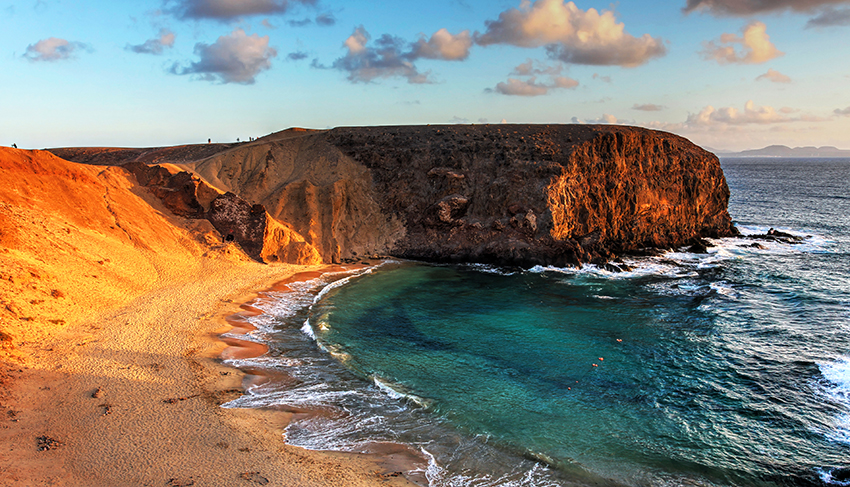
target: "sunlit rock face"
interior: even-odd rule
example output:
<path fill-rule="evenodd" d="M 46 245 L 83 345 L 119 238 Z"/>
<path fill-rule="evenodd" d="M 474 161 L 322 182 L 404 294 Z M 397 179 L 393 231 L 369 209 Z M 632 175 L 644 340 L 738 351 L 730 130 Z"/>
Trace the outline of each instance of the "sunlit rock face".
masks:
<path fill-rule="evenodd" d="M 336 148 L 371 171 L 375 198 L 385 215 L 404 222 L 405 234 L 389 247 L 394 255 L 440 261 L 470 261 L 526 265 L 605 261 L 618 254 L 648 247 L 664 248 L 683 245 L 696 237 L 716 237 L 736 234 L 727 210 L 729 191 L 717 158 L 685 139 L 671 134 L 631 127 L 571 125 L 490 125 L 476 126 L 341 128 L 322 134 Z"/>
<path fill-rule="evenodd" d="M 618 255 L 647 248 L 667 248 L 685 245 L 700 237 L 718 237 L 736 234 L 727 210 L 729 191 L 717 157 L 682 138 L 668 133 L 633 127 L 606 125 L 501 125 L 350 127 L 321 131 L 290 129 L 247 143 L 208 147 L 182 146 L 173 148 L 121 150 L 65 149 L 67 156 L 122 164 L 156 158 L 192 172 L 220 191 L 234 193 L 251 205 L 261 204 L 271 217 L 315 249 L 324 262 L 339 262 L 377 254 L 438 261 L 479 262 L 515 265 L 563 265 L 584 262 L 605 262 Z"/>

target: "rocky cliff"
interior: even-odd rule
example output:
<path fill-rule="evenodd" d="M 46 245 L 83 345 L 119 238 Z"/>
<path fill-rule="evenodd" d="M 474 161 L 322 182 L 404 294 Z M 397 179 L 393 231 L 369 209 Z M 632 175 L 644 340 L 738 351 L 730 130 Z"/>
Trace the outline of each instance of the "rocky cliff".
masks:
<path fill-rule="evenodd" d="M 664 248 L 685 245 L 694 238 L 728 236 L 736 233 L 727 210 L 729 191 L 716 156 L 673 134 L 632 127 L 580 125 L 480 125 L 341 128 L 309 132 L 286 131 L 183 165 L 223 191 L 232 191 L 252 203 L 262 203 L 274 218 L 290 225 L 329 262 L 377 253 L 437 261 L 471 261 L 522 265 L 600 262 L 647 247 Z"/>

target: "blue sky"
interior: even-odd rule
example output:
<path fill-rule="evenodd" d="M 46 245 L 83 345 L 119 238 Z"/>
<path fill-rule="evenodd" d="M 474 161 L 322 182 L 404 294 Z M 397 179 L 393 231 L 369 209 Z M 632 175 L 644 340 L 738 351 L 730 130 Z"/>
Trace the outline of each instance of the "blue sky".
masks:
<path fill-rule="evenodd" d="M 738 150 L 776 144 L 850 146 L 850 0 L 687 0 L 614 3 L 554 0 L 431 0 L 427 2 L 375 0 L 170 0 L 97 2 L 82 0 L 15 0 L 0 5 L 0 144 L 31 148 L 92 145 L 143 146 L 242 140 L 295 126 L 319 128 L 347 125 L 474 123 L 617 123 L 668 130 L 713 148 Z"/>

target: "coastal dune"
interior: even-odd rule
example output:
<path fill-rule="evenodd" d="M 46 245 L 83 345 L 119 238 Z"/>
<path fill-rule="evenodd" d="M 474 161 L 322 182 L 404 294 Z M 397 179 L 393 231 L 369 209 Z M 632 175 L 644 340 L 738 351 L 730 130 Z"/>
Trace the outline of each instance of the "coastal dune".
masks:
<path fill-rule="evenodd" d="M 70 163 L 47 152 L 0 149 L 0 446 L 0 485 L 84 485 L 88 486 L 151 485 L 387 485 L 386 480 L 404 484 L 382 463 L 392 459 L 314 453 L 287 446 L 282 432 L 291 415 L 280 411 L 224 410 L 219 405 L 241 394 L 245 374 L 222 364 L 219 358 L 226 345 L 216 337 L 230 328 L 224 320 L 256 297 L 255 293 L 301 271 L 321 272 L 323 266 L 265 265 L 250 259 L 236 243 L 225 242 L 208 221 L 178 217 L 124 168 Z"/>

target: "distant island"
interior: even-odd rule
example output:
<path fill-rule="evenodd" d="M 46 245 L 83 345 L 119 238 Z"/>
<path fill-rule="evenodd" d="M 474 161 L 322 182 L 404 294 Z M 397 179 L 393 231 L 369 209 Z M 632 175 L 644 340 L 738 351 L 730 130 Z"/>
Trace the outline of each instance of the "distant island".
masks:
<path fill-rule="evenodd" d="M 759 149 L 754 149 L 737 152 L 713 149 L 705 146 L 705 149 L 713 153 L 719 157 L 767 157 L 800 158 L 804 157 L 813 158 L 829 158 L 850 157 L 850 150 L 845 150 L 830 146 L 816 147 L 812 146 L 798 147 L 792 148 L 782 145 L 772 145 Z"/>

